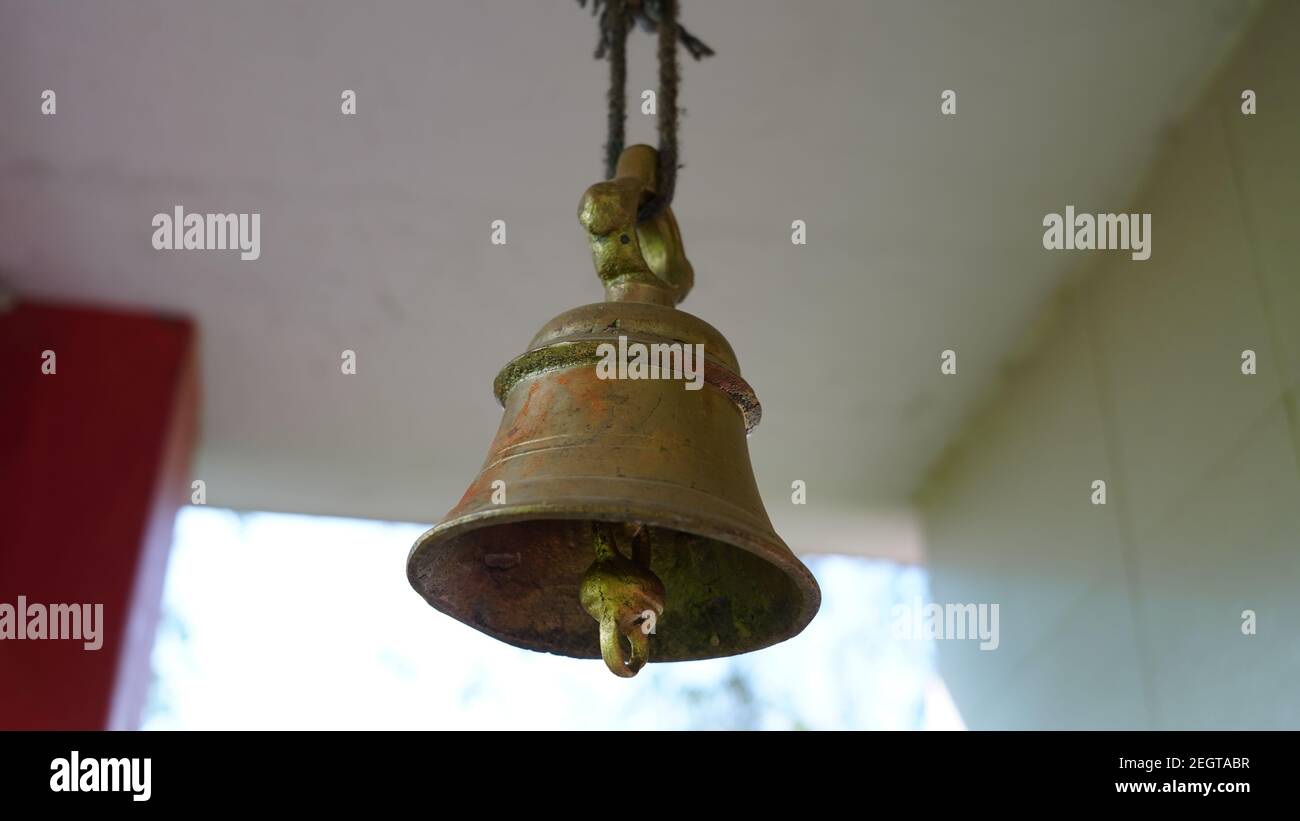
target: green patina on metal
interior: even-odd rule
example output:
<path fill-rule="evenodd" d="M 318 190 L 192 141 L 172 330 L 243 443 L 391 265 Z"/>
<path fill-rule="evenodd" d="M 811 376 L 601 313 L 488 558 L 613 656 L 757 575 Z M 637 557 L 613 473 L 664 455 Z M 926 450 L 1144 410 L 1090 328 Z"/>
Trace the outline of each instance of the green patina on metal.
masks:
<path fill-rule="evenodd" d="M 597 352 L 600 341 L 560 343 L 530 351 L 514 359 L 501 370 L 495 379 L 493 389 L 497 399 L 503 406 L 511 389 L 524 378 L 537 376 L 571 367 L 596 364 L 602 358 Z"/>
<path fill-rule="evenodd" d="M 664 639 L 671 644 L 674 653 L 694 657 L 717 653 L 718 648 L 750 646 L 752 637 L 784 633 L 796 617 L 797 596 L 789 579 L 754 556 L 725 543 L 691 534 L 660 528 L 651 528 L 651 541 L 656 546 L 651 568 L 664 583 L 668 598 L 659 625 Z M 745 578 L 744 596 L 736 596 L 735 579 Z"/>
<path fill-rule="evenodd" d="M 560 342 L 526 352 L 508 363 L 498 374 L 493 383 L 493 393 L 503 407 L 511 390 L 522 380 L 580 366 L 594 366 L 604 358 L 599 352 L 601 344 L 613 344 L 611 340 L 603 338 L 598 340 Z M 711 363 L 705 366 L 704 381 L 727 394 L 741 412 L 747 432 L 752 432 L 761 419 L 762 408 L 754 391 L 744 379 L 720 365 Z M 680 344 L 675 340 L 664 339 L 657 341 L 665 344 Z M 646 344 L 657 344 L 653 339 Z"/>

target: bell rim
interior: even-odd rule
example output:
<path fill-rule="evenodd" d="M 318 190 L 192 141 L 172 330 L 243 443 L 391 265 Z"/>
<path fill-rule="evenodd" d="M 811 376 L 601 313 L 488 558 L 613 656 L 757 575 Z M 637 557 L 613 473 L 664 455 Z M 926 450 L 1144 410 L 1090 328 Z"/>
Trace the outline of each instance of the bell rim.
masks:
<path fill-rule="evenodd" d="M 534 520 L 552 520 L 622 522 L 632 519 L 654 527 L 663 527 L 720 542 L 753 555 L 785 572 L 799 593 L 799 605 L 787 630 L 772 634 L 767 641 L 751 646 L 690 657 L 657 660 L 657 664 L 729 657 L 768 648 L 798 636 L 819 612 L 822 600 L 820 587 L 812 573 L 776 532 L 770 540 L 749 534 L 750 528 L 743 526 L 735 528 L 700 526 L 699 520 L 691 520 L 652 504 L 638 510 L 636 517 L 629 516 L 626 506 L 589 502 L 579 506 L 569 503 L 553 503 L 521 505 L 474 511 L 438 523 L 419 536 L 409 551 L 406 564 L 408 582 L 427 604 L 442 613 L 493 638 L 519 648 L 573 658 L 599 658 L 586 655 L 579 656 L 555 650 L 540 643 L 521 640 L 509 634 L 466 621 L 424 589 L 414 575 L 415 560 L 423 551 L 437 548 L 438 544 L 485 527 Z"/>

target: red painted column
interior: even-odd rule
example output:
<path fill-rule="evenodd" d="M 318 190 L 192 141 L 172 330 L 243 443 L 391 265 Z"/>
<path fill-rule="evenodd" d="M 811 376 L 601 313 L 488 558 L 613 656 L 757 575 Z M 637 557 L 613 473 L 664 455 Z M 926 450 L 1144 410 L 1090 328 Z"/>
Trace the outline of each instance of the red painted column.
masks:
<path fill-rule="evenodd" d="M 0 313 L 0 622 L 8 604 L 17 619 L 20 595 L 28 608 L 71 604 L 102 605 L 99 649 L 87 649 L 83 640 L 6 637 L 0 624 L 0 729 L 121 729 L 137 727 L 150 679 L 149 659 L 176 510 L 189 499 L 189 462 L 196 433 L 197 395 L 193 326 L 186 320 L 21 302 Z"/>

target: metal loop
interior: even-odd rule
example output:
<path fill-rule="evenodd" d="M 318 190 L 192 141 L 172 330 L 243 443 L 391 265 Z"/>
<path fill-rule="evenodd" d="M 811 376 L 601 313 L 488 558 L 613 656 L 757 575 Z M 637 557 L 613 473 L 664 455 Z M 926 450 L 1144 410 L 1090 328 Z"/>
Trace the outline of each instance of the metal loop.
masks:
<path fill-rule="evenodd" d="M 649 636 L 634 622 L 626 633 L 620 626 L 616 617 L 611 614 L 606 614 L 601 621 L 600 641 L 603 660 L 610 671 L 621 677 L 634 677 L 649 660 Z M 627 657 L 622 638 L 626 638 L 631 648 L 631 658 Z"/>

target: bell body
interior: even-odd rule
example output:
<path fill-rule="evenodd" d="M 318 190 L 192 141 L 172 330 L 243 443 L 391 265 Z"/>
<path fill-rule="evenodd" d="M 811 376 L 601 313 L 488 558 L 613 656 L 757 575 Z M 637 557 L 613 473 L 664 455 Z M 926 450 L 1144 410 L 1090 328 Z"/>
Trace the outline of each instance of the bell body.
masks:
<path fill-rule="evenodd" d="M 598 627 L 579 602 L 578 591 L 593 556 L 593 523 L 615 523 L 648 537 L 651 570 L 663 583 L 667 598 L 654 626 L 654 660 L 671 661 L 726 656 L 766 647 L 799 633 L 819 608 L 820 594 L 814 578 L 772 529 L 753 476 L 745 437 L 758 421 L 760 404 L 740 375 L 734 352 L 719 332 L 700 319 L 669 306 L 639 302 L 609 302 L 572 309 L 546 324 L 525 353 L 504 367 L 494 386 L 505 413 L 484 465 L 458 504 L 414 545 L 408 559 L 408 580 L 433 607 L 483 632 L 516 646 L 581 658 L 601 657 Z M 684 378 L 601 378 L 602 343 L 617 347 L 621 335 L 625 344 L 703 345 L 703 387 L 692 391 Z"/>

